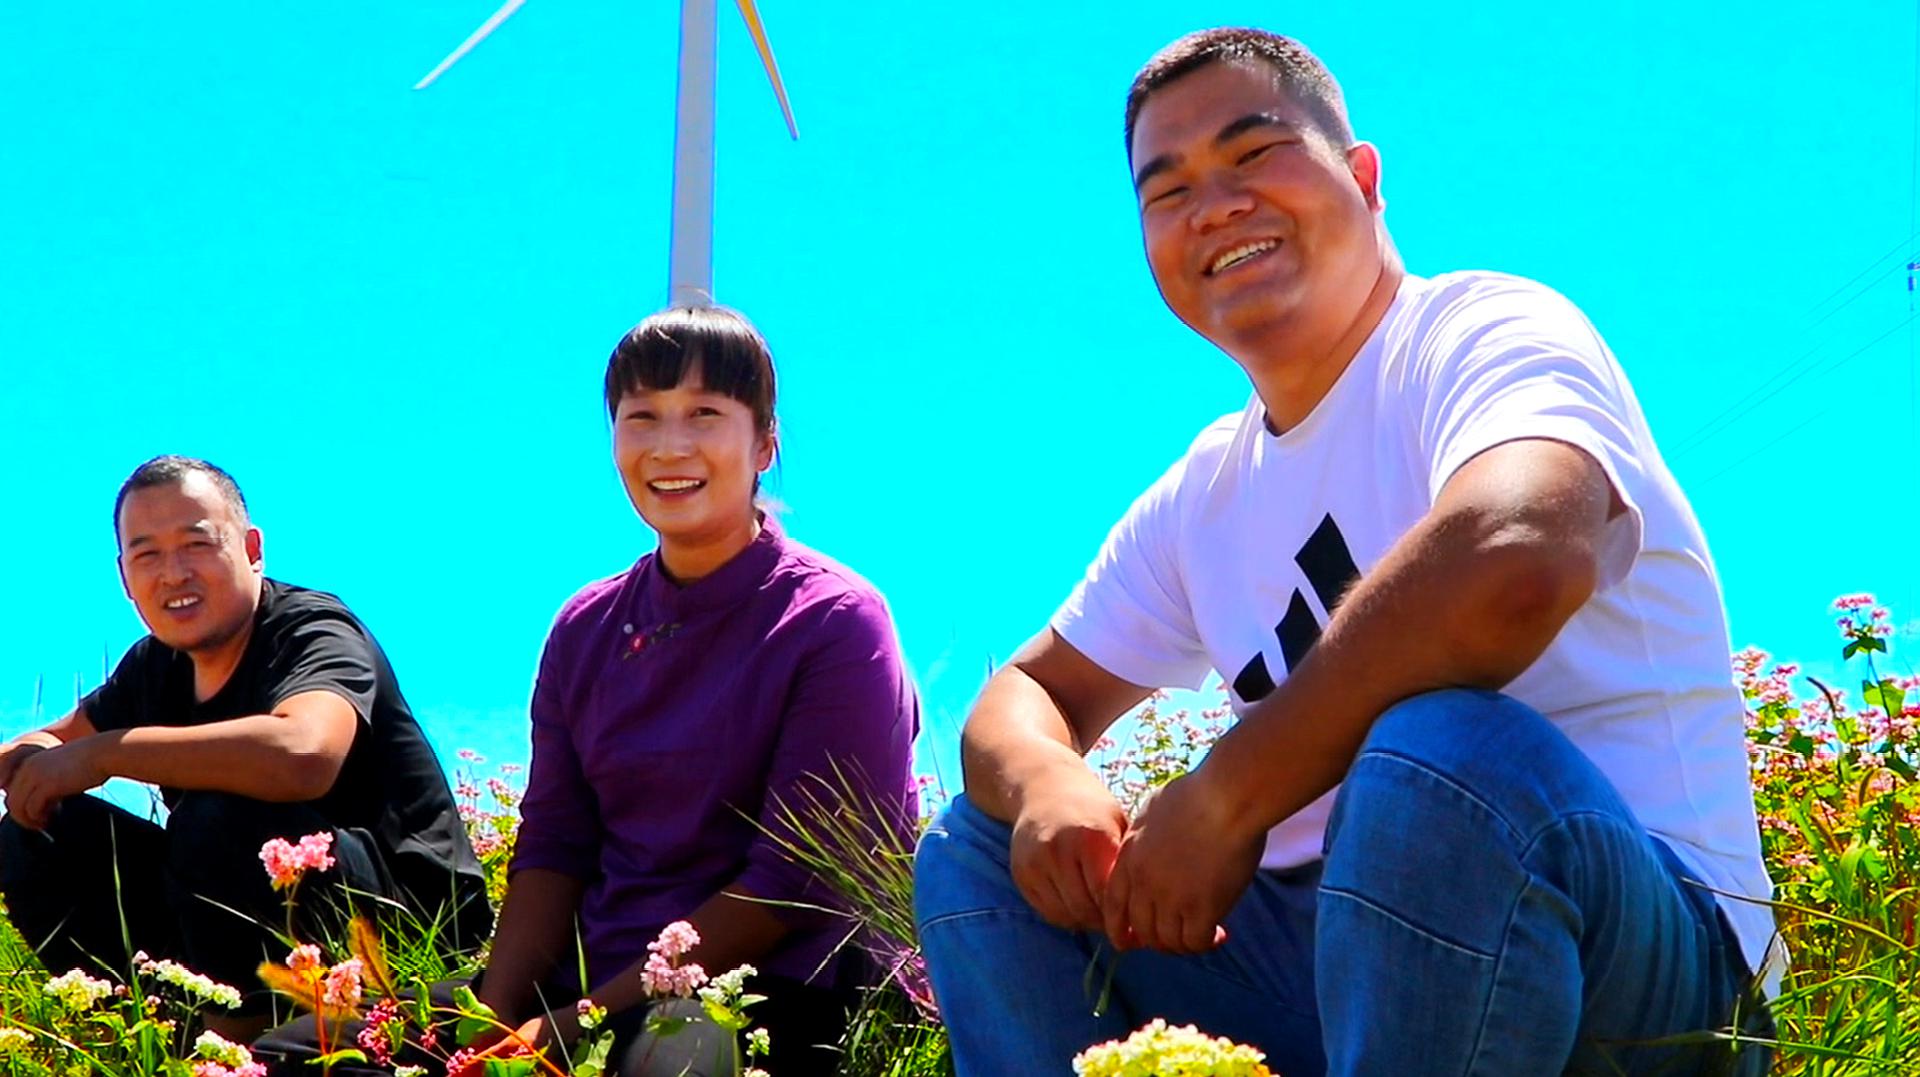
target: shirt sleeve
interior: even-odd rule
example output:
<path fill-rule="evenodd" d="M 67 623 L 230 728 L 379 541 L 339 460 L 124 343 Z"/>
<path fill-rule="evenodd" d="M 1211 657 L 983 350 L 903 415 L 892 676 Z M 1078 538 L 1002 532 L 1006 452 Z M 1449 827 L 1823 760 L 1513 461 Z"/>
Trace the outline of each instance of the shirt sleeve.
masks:
<path fill-rule="evenodd" d="M 520 807 L 521 819 L 509 871 L 533 868 L 552 870 L 583 881 L 597 874 L 599 814 L 572 740 L 560 670 L 564 652 L 557 623 L 544 647 L 533 690 L 531 706 L 531 756 L 527 786 Z"/>
<path fill-rule="evenodd" d="M 1600 553 L 1601 586 L 1612 586 L 1625 578 L 1642 546 L 1644 527 L 1641 506 L 1649 483 L 1643 426 L 1623 371 L 1582 313 L 1568 300 L 1538 285 L 1482 283 L 1453 309 L 1439 312 L 1422 361 L 1429 373 L 1418 419 L 1430 498 L 1435 500 L 1453 475 L 1473 457 L 1499 444 L 1522 439 L 1548 439 L 1574 446 L 1598 463 L 1627 511 L 1609 521 Z"/>
<path fill-rule="evenodd" d="M 1101 668 L 1132 684 L 1150 688 L 1171 687 L 1200 688 L 1211 667 L 1199 635 L 1175 552 L 1179 528 L 1177 495 L 1186 460 L 1175 465 L 1138 498 L 1110 532 L 1095 561 L 1052 619 L 1052 629 Z"/>
<path fill-rule="evenodd" d="M 135 642 L 105 681 L 80 701 L 79 708 L 97 732 L 129 728 L 140 725 L 144 702 L 151 689 L 149 672 L 151 664 L 149 657 L 151 636 Z"/>
<path fill-rule="evenodd" d="M 795 862 L 784 845 L 798 840 L 795 823 L 831 816 L 831 826 L 809 827 L 817 835 L 857 835 L 843 856 L 873 857 L 879 848 L 912 849 L 910 798 L 913 741 L 919 725 L 919 705 L 884 601 L 873 595 L 851 594 L 838 601 L 819 624 L 820 643 L 802 661 L 782 715 L 756 835 L 735 886 L 758 898 L 830 906 L 837 901 L 805 867 Z M 777 909 L 791 923 L 814 919 L 801 910 Z"/>
<path fill-rule="evenodd" d="M 376 661 L 373 644 L 365 629 L 343 611 L 319 610 L 307 613 L 280 631 L 261 686 L 263 695 L 276 706 L 295 695 L 312 691 L 329 691 L 348 701 L 362 725 L 370 724 L 377 684 Z"/>

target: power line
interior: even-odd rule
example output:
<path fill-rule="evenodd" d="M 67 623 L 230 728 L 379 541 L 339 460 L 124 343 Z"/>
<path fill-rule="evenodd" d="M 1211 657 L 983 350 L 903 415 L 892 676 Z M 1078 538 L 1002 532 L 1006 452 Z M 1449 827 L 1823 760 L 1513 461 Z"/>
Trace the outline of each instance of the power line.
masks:
<path fill-rule="evenodd" d="M 1705 486 L 1739 469 L 1750 461 L 1823 419 L 1835 409 L 1829 407 L 1786 432 L 1747 454 L 1701 481 L 1700 485 Z"/>
<path fill-rule="evenodd" d="M 1776 370 L 1758 385 L 1696 429 L 1683 437 L 1671 454 L 1676 458 L 1691 453 L 1728 428 L 1758 405 L 1807 372 L 1808 364 L 1817 362 L 1828 346 L 1824 340 Z M 1908 319 L 1898 324 L 1907 324 L 1913 317 L 1911 310 Z M 1788 379 L 1776 387 L 1783 378 Z"/>
<path fill-rule="evenodd" d="M 1915 239 L 1920 237 L 1920 223 L 1910 222 L 1910 234 L 1881 255 L 1871 260 L 1865 268 L 1809 310 L 1809 316 L 1855 284 L 1882 262 L 1908 248 Z"/>
<path fill-rule="evenodd" d="M 1822 368 L 1809 368 L 1801 372 L 1755 401 L 1755 406 L 1777 395 L 1809 373 L 1813 373 L 1817 369 L 1822 373 L 1830 373 L 1863 354 L 1916 320 L 1920 315 L 1911 314 L 1873 340 Z M 1784 437 L 1775 439 L 1761 449 L 1742 458 L 1738 463 L 1742 463 L 1782 440 Z M 1810 424 L 1811 420 L 1789 432 L 1796 432 Z M 1712 477 L 1717 478 L 1726 473 L 1726 469 Z"/>

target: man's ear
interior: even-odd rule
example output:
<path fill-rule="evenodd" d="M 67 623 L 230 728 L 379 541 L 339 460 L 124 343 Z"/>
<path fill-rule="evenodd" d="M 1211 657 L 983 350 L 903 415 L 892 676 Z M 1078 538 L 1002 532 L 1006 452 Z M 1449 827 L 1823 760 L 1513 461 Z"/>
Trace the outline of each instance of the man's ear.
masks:
<path fill-rule="evenodd" d="M 1348 165 L 1368 205 L 1376 214 L 1384 210 L 1386 204 L 1382 188 L 1382 164 L 1378 149 L 1369 142 L 1357 142 L 1345 152 Z"/>
<path fill-rule="evenodd" d="M 243 541 L 246 554 L 250 565 L 259 570 L 263 568 L 263 535 L 258 527 L 250 526 L 246 529 Z"/>

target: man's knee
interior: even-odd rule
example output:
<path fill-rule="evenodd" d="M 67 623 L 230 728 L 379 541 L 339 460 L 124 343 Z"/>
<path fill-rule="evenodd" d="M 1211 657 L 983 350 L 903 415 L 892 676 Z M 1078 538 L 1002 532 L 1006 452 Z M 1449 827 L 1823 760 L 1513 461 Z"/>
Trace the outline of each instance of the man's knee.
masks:
<path fill-rule="evenodd" d="M 1406 841 L 1421 833 L 1430 841 L 1443 827 L 1457 839 L 1477 832 L 1502 844 L 1518 843 L 1571 812 L 1624 813 L 1615 790 L 1578 748 L 1542 714 L 1510 696 L 1477 689 L 1446 689 L 1412 697 L 1386 709 L 1374 723 L 1342 787 L 1328 832 L 1328 856 L 1342 841 L 1368 843 L 1394 833 Z"/>
<path fill-rule="evenodd" d="M 245 871 L 261 875 L 259 850 L 272 837 L 297 839 L 298 820 L 289 820 L 283 806 L 220 791 L 194 791 L 182 795 L 171 809 L 167 823 L 169 861 L 172 868 L 200 876 L 210 872 Z"/>
<path fill-rule="evenodd" d="M 1008 894 L 1018 897 L 1011 880 L 1008 859 L 1011 831 L 1006 825 L 983 814 L 961 795 L 926 829 L 916 849 L 914 898 L 918 920 L 923 924 L 931 917 L 983 903 L 997 903 Z"/>
<path fill-rule="evenodd" d="M 44 834 L 30 830 L 17 822 L 11 815 L 0 816 L 0 896 L 10 895 L 45 874 L 36 868 L 53 846 Z"/>

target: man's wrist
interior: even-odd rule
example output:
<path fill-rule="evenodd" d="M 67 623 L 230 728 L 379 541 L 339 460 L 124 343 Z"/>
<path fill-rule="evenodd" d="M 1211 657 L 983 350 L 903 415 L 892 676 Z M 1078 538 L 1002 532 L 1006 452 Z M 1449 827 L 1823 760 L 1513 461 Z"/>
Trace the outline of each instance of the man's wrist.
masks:
<path fill-rule="evenodd" d="M 1251 840 L 1271 829 L 1279 820 L 1269 818 L 1271 811 L 1263 794 L 1271 785 L 1271 777 L 1243 752 L 1236 752 L 1223 741 L 1217 743 L 1200 765 L 1187 778 L 1199 785 L 1203 798 L 1215 806 L 1214 813 L 1225 834 L 1236 839 Z"/>
<path fill-rule="evenodd" d="M 67 743 L 66 747 L 81 752 L 93 772 L 97 774 L 101 784 L 113 777 L 122 776 L 119 767 L 120 746 L 126 731 L 116 730 L 77 739 Z"/>
<path fill-rule="evenodd" d="M 1051 798 L 1065 796 L 1070 799 L 1100 792 L 1111 798 L 1112 793 L 1085 761 L 1076 755 L 1031 768 L 1011 788 L 1009 824 L 1015 823 L 1031 803 L 1046 801 Z M 1076 795 L 1075 788 L 1082 791 Z"/>

